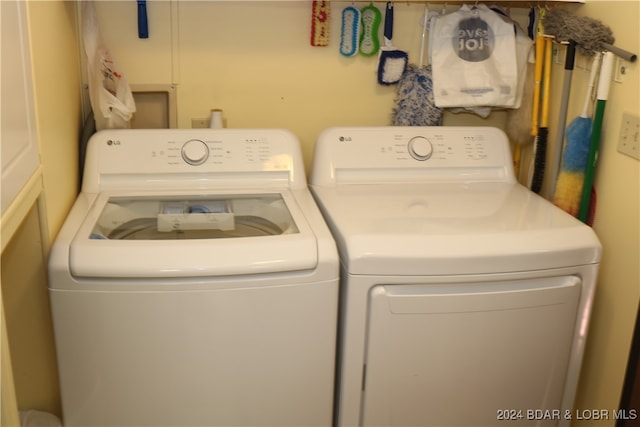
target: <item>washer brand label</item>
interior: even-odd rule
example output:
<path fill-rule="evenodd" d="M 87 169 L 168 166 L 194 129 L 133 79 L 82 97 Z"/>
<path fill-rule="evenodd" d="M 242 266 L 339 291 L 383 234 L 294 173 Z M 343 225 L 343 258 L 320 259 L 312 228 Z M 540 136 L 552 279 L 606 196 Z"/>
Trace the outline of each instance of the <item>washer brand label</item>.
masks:
<path fill-rule="evenodd" d="M 341 142 L 351 142 L 353 140 L 351 136 L 339 136 L 338 140 Z"/>
<path fill-rule="evenodd" d="M 109 146 L 117 146 L 121 145 L 121 141 L 119 140 L 114 140 L 110 139 L 106 141 L 106 144 Z"/>
<path fill-rule="evenodd" d="M 489 24 L 478 16 L 459 20 L 457 36 L 452 38 L 453 46 L 454 50 L 461 59 L 470 62 L 480 62 L 488 59 L 491 55 L 495 46 L 495 36 Z"/>

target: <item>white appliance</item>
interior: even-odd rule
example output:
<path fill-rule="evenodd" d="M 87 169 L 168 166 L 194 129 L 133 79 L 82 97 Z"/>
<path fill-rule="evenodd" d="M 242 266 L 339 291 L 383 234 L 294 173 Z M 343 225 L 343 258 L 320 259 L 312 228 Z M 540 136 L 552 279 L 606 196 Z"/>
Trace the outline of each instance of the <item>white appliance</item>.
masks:
<path fill-rule="evenodd" d="M 127 130 L 98 132 L 89 142 L 82 190 L 53 247 L 50 260 L 50 293 L 59 366 L 64 424 L 70 426 L 328 426 L 332 419 L 339 265 L 335 243 L 307 187 L 298 139 L 284 130 L 197 130 Z"/>
<path fill-rule="evenodd" d="M 336 422 L 340 426 L 436 426 L 563 425 L 568 423 L 577 386 L 601 252 L 600 243 L 590 228 L 515 182 L 507 138 L 499 129 L 484 127 L 386 127 L 382 128 L 331 128 L 322 133 L 317 143 L 311 181 L 312 191 L 335 237 L 341 260 L 341 290 L 339 355 Z"/>

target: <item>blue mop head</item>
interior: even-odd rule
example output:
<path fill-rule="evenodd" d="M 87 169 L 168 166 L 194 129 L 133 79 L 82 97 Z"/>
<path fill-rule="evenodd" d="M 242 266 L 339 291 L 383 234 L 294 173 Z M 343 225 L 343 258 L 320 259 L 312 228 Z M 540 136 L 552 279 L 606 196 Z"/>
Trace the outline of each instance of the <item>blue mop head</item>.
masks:
<path fill-rule="evenodd" d="M 437 126 L 441 125 L 442 119 L 442 110 L 435 105 L 433 94 L 433 85 L 432 74 L 430 65 L 419 67 L 413 64 L 409 64 L 398 84 L 398 89 L 395 108 L 392 113 L 392 123 L 396 126 Z"/>

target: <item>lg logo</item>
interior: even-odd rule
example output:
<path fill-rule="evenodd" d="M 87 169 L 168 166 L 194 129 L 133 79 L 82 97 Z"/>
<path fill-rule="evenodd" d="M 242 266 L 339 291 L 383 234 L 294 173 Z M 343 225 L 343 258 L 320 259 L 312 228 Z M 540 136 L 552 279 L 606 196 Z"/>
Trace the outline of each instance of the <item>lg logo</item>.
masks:
<path fill-rule="evenodd" d="M 117 146 L 121 145 L 121 142 L 118 140 L 107 140 L 107 145 L 110 146 Z"/>
<path fill-rule="evenodd" d="M 344 136 L 340 136 L 339 139 L 340 142 L 350 142 L 352 141 L 352 137 Z"/>

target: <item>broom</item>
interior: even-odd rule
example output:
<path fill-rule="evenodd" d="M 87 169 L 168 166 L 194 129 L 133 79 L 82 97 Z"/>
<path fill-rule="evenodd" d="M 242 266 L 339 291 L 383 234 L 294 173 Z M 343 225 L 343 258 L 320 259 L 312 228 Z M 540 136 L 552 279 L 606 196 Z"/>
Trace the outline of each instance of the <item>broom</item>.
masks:
<path fill-rule="evenodd" d="M 573 216 L 577 216 L 584 182 L 591 133 L 593 121 L 589 114 L 589 107 L 597 73 L 600 62 L 601 54 L 597 53 L 592 62 L 589 83 L 581 114 L 570 123 L 566 130 L 566 137 L 567 141 L 562 158 L 562 164 L 555 187 L 553 203 Z"/>
<path fill-rule="evenodd" d="M 550 87 L 551 62 L 552 58 L 552 39 L 544 36 L 544 76 L 542 84 L 543 85 L 542 106 L 540 125 L 535 141 L 535 151 L 534 170 L 531 188 L 535 193 L 540 193 L 544 179 L 548 134 L 548 126 Z"/>
<path fill-rule="evenodd" d="M 592 188 L 595 169 L 601 134 L 606 102 L 608 98 L 613 66 L 613 52 L 605 52 L 603 56 L 600 78 L 598 85 L 596 106 L 592 130 L 590 138 L 590 142 L 585 174 L 585 181 L 582 191 L 582 195 L 578 217 L 583 223 L 588 223 L 591 200 Z"/>
<path fill-rule="evenodd" d="M 535 145 L 538 138 L 540 103 L 541 86 L 543 70 L 544 54 L 544 38 L 540 32 L 536 35 L 535 52 L 534 87 L 533 90 L 533 100 L 531 120 L 531 134 L 534 138 L 533 149 L 534 147 L 532 163 L 529 169 L 529 175 L 527 181 L 527 186 L 532 187 L 531 183 L 533 172 L 533 162 L 535 162 Z M 518 163 L 521 156 L 521 152 L 516 151 L 516 158 L 518 158 Z"/>

